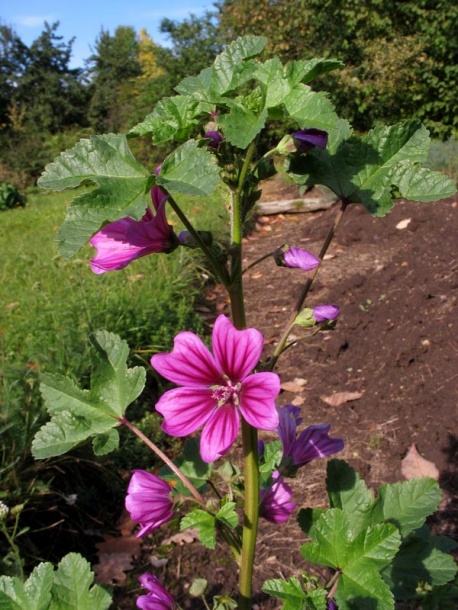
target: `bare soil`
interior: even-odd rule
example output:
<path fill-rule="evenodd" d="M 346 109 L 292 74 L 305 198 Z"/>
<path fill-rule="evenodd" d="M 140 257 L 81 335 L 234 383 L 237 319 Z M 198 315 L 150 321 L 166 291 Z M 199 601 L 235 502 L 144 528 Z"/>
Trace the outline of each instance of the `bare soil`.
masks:
<path fill-rule="evenodd" d="M 436 531 L 458 538 L 458 433 L 457 429 L 458 381 L 458 323 L 457 308 L 458 286 L 458 203 L 456 198 L 430 204 L 400 201 L 387 217 L 374 219 L 359 205 L 349 207 L 307 301 L 308 306 L 334 302 L 342 309 L 335 331 L 318 332 L 310 341 L 300 341 L 283 355 L 276 368 L 283 382 L 293 382 L 280 394 L 279 403 L 300 405 L 304 426 L 329 422 L 332 434 L 345 439 L 345 450 L 338 456 L 348 461 L 374 489 L 382 483 L 403 480 L 400 463 L 413 443 L 424 458 L 436 464 L 444 499 L 432 523 Z M 136 572 L 152 571 L 168 586 L 183 608 L 202 608 L 201 600 L 189 601 L 186 592 L 194 577 L 206 577 L 211 584 L 210 595 L 237 591 L 237 568 L 224 545 L 218 544 L 215 554 L 207 551 L 196 541 L 189 544 L 157 547 L 169 533 L 166 529 L 145 542 Z M 267 359 L 283 330 L 289 312 L 308 274 L 299 270 L 276 267 L 270 258 L 249 271 L 245 282 L 248 323 L 265 333 Z M 258 218 L 255 230 L 245 240 L 246 265 L 285 242 L 317 253 L 338 209 L 338 205 L 317 213 L 280 215 Z M 258 544 L 255 586 L 257 608 L 268 609 L 280 608 L 278 601 L 259 593 L 267 578 L 298 576 L 305 567 L 298 549 L 304 538 L 293 516 L 284 527 L 262 522 Z M 298 507 L 326 505 L 324 482 L 325 459 L 303 468 L 292 484 Z M 333 408 L 322 399 L 341 392 L 359 392 L 361 397 Z M 229 312 L 223 293 L 213 288 L 207 296 L 213 312 Z M 129 600 L 119 600 L 117 608 L 134 608 L 138 589 Z M 155 568 L 149 563 L 152 555 L 166 558 L 164 567 Z M 279 200 L 277 183 L 263 197 Z M 294 197 L 294 193 L 282 186 L 284 199 Z M 299 340 L 307 333 L 300 329 L 293 332 Z"/>

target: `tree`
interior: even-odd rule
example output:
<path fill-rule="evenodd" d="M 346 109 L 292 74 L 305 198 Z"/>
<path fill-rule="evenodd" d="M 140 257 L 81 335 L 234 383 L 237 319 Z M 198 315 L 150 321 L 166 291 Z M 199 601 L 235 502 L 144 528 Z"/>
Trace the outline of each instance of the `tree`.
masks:
<path fill-rule="evenodd" d="M 142 74 L 142 66 L 139 58 L 140 44 L 134 28 L 127 26 L 119 26 L 112 37 L 108 31 L 102 30 L 96 42 L 95 52 L 88 61 L 89 73 L 91 77 L 92 91 L 89 113 L 89 120 L 94 129 L 99 132 L 114 131 L 120 131 L 125 127 L 126 117 L 133 95 L 131 90 L 132 80 Z"/>
<path fill-rule="evenodd" d="M 12 103 L 19 83 L 27 66 L 29 58 L 29 52 L 27 48 L 11 27 L 4 25 L 0 25 L 0 128 L 5 129 L 10 127 L 19 121 L 20 117 L 15 111 L 15 107 Z"/>
<path fill-rule="evenodd" d="M 86 87 L 83 82 L 81 69 L 70 69 L 69 64 L 71 58 L 73 39 L 67 43 L 61 42 L 63 37 L 56 34 L 59 23 L 49 24 L 45 22 L 45 28 L 38 39 L 34 41 L 28 51 L 28 58 L 25 68 L 19 78 L 12 97 L 14 105 L 24 112 L 24 122 L 35 131 L 46 131 L 55 133 L 66 128 L 78 125 L 84 125 L 86 121 L 87 101 Z"/>
<path fill-rule="evenodd" d="M 458 80 L 458 39 L 450 33 L 458 30 L 458 7 L 453 0 L 301 0 L 259 0 L 256 4 L 245 0 L 226 0 L 218 7 L 221 32 L 229 39 L 248 33 L 268 35 L 271 54 L 277 54 L 287 60 L 317 56 L 334 57 L 343 61 L 346 67 L 323 77 L 323 86 L 330 92 L 339 112 L 351 121 L 358 130 L 365 131 L 380 121 L 392 123 L 411 116 L 421 119 L 437 136 L 446 137 L 458 129 L 458 103 L 455 92 Z"/>

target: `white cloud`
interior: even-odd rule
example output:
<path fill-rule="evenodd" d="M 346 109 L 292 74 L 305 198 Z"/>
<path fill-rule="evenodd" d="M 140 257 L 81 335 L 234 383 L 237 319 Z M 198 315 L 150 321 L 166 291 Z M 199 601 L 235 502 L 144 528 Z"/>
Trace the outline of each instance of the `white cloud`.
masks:
<path fill-rule="evenodd" d="M 52 23 L 58 20 L 54 15 L 37 16 L 33 15 L 24 15 L 20 16 L 16 19 L 17 23 L 25 27 L 35 28 L 43 25 L 45 21 Z"/>

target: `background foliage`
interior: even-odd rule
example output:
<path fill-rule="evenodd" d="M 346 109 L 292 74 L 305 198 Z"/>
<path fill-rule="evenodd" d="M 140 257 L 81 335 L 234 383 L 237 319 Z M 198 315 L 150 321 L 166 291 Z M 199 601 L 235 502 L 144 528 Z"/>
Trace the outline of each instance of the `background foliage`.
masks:
<path fill-rule="evenodd" d="M 234 38 L 247 34 L 266 35 L 269 40 L 269 52 L 283 60 L 331 57 L 344 61 L 345 68 L 322 76 L 317 85 L 329 91 L 339 114 L 349 120 L 357 130 L 364 132 L 378 123 L 395 123 L 407 117 L 420 119 L 435 136 L 444 140 L 457 134 L 458 124 L 456 89 L 458 82 L 458 39 L 452 34 L 458 30 L 458 6 L 450 0 L 426 0 L 398 2 L 394 0 L 263 0 L 253 3 L 248 0 L 223 0 L 201 17 L 192 16 L 180 22 L 164 19 L 160 30 L 168 35 L 170 44 L 167 48 L 155 44 L 145 29 L 138 32 L 128 25 L 121 25 L 112 33 L 103 29 L 95 42 L 93 53 L 81 68 L 70 69 L 73 40 L 65 42 L 58 33 L 58 23 L 45 24 L 43 32 L 28 48 L 10 26 L 0 24 L 0 179 L 22 187 L 35 182 L 43 167 L 63 149 L 72 147 L 76 141 L 93 133 L 126 132 L 150 113 L 158 100 L 173 93 L 173 88 L 183 77 L 199 73 Z M 134 145 L 136 155 L 143 163 L 147 158 L 147 146 L 140 141 Z M 151 163 L 158 160 L 169 150 L 160 148 Z M 273 127 L 268 134 L 274 140 L 278 135 Z"/>

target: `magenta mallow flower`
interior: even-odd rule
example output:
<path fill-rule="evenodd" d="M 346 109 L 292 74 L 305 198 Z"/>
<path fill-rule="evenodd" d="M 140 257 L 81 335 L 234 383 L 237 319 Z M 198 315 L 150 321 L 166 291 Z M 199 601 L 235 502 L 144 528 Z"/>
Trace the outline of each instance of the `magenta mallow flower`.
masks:
<path fill-rule="evenodd" d="M 322 305 L 313 308 L 313 318 L 319 323 L 335 320 L 339 316 L 340 312 L 340 308 L 338 306 L 330 304 Z"/>
<path fill-rule="evenodd" d="M 309 426 L 297 436 L 297 428 L 303 419 L 299 417 L 299 408 L 292 405 L 287 405 L 278 409 L 279 417 L 279 424 L 277 431 L 283 446 L 283 455 L 279 470 L 283 475 L 294 475 L 299 467 L 304 465 L 316 459 L 328 456 L 342 450 L 344 446 L 343 440 L 337 437 L 331 438 L 329 435 L 330 425 L 326 424 Z"/>
<path fill-rule="evenodd" d="M 296 506 L 296 502 L 291 501 L 292 493 L 292 489 L 284 482 L 284 478 L 274 471 L 273 476 L 273 483 L 269 488 L 260 490 L 260 498 L 259 515 L 268 521 L 278 524 L 287 521 Z"/>
<path fill-rule="evenodd" d="M 142 587 L 148 590 L 147 595 L 142 595 L 137 599 L 136 604 L 137 608 L 144 610 L 172 610 L 174 607 L 174 599 L 171 594 L 167 591 L 156 576 L 145 573 L 140 576 L 139 580 Z"/>
<path fill-rule="evenodd" d="M 163 394 L 155 408 L 166 418 L 161 428 L 172 436 L 187 436 L 203 426 L 200 442 L 200 455 L 205 462 L 212 462 L 224 455 L 235 441 L 240 425 L 240 413 L 249 424 L 258 429 L 273 430 L 278 426 L 278 414 L 275 407 L 275 400 L 280 390 L 280 379 L 275 373 L 265 372 L 250 374 L 257 365 L 263 351 L 263 338 L 260 332 L 253 328 L 238 331 L 227 317 L 220 315 L 215 322 L 212 337 L 213 355 L 197 335 L 190 332 L 181 332 L 175 337 L 173 352 L 166 354 L 157 354 L 151 358 L 151 364 L 163 377 L 182 387 L 170 390 Z"/>
<path fill-rule="evenodd" d="M 149 254 L 162 252 L 166 253 L 170 252 L 178 246 L 178 241 L 174 233 L 172 226 L 168 224 L 165 212 L 165 207 L 168 196 L 160 187 L 154 186 L 151 191 L 151 196 L 156 215 L 154 215 L 150 207 L 146 207 L 146 212 L 140 221 L 127 217 L 108 224 L 90 239 L 90 244 L 97 249 L 97 254 L 90 262 L 92 271 L 98 275 L 108 271 L 121 270 L 134 260 Z"/>
<path fill-rule="evenodd" d="M 293 268 L 299 268 L 305 271 L 310 271 L 316 268 L 320 264 L 320 260 L 315 256 L 309 252 L 303 249 L 294 247 L 289 247 L 285 252 L 281 247 L 275 252 L 274 257 L 277 265 Z"/>
<path fill-rule="evenodd" d="M 207 140 L 208 138 L 207 146 L 211 148 L 217 149 L 223 140 L 223 136 L 222 136 L 221 132 L 220 132 L 216 130 L 210 130 L 205 132 L 204 136 Z"/>
<path fill-rule="evenodd" d="M 154 475 L 144 470 L 134 470 L 129 484 L 125 501 L 125 505 L 127 510 L 130 514 L 132 520 L 140 524 L 141 528 L 136 537 L 141 537 L 148 534 L 152 531 L 171 519 L 174 514 L 172 501 L 170 496 L 172 489 L 170 485 L 165 481 Z"/>
<path fill-rule="evenodd" d="M 300 130 L 292 134 L 293 139 L 297 149 L 300 153 L 305 153 L 316 147 L 322 149 L 326 148 L 328 140 L 328 132 L 314 128 L 309 128 Z"/>

